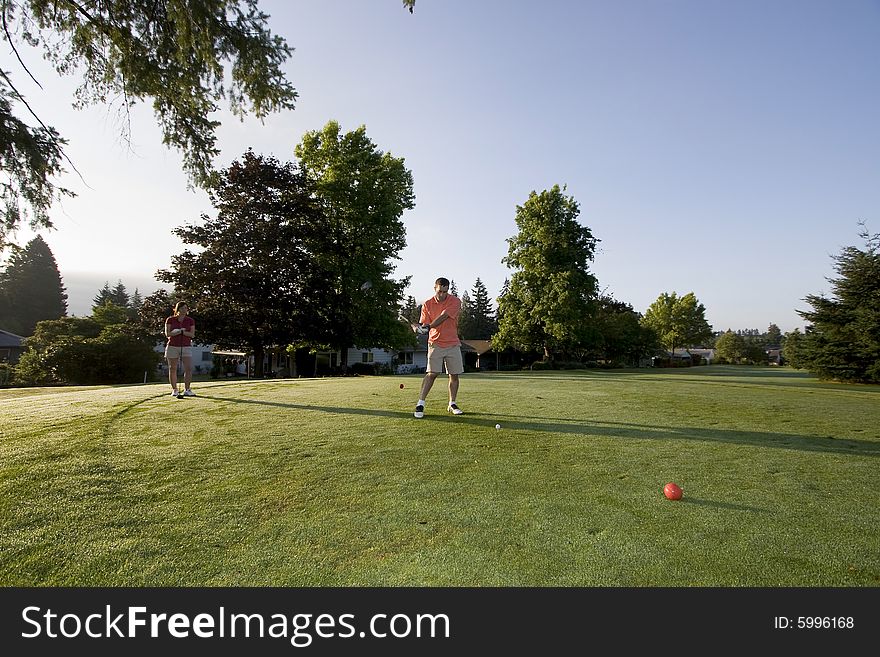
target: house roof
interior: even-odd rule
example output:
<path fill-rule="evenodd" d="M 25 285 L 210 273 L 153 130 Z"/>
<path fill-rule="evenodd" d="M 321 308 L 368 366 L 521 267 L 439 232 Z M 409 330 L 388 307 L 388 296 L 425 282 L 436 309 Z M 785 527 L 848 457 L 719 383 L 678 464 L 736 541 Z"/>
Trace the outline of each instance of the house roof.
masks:
<path fill-rule="evenodd" d="M 22 347 L 23 337 L 4 330 L 0 329 L 0 347 L 6 348 L 13 347 Z"/>
<path fill-rule="evenodd" d="M 481 355 L 492 350 L 492 345 L 490 340 L 462 340 L 462 343 L 470 347 L 479 355 Z"/>
<path fill-rule="evenodd" d="M 678 357 L 687 357 L 691 355 L 714 355 L 714 349 L 706 348 L 676 348 L 674 354 L 669 354 Z"/>

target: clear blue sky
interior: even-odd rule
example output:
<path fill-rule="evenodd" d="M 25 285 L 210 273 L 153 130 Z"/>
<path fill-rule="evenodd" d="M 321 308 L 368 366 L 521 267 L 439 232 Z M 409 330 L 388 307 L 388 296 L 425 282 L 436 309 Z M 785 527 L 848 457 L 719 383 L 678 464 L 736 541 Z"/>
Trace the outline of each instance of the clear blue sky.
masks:
<path fill-rule="evenodd" d="M 300 94 L 296 110 L 261 122 L 251 118 L 242 123 L 223 112 L 218 166 L 226 166 L 249 148 L 290 161 L 303 133 L 336 118 L 347 131 L 363 124 L 378 147 L 405 159 L 414 176 L 417 208 L 404 214 L 408 244 L 398 264 L 397 277 L 412 276 L 409 293 L 423 301 L 440 274 L 455 280 L 461 293 L 481 277 L 493 298 L 510 272 L 500 263 L 515 228 L 515 210 L 530 194 L 560 183 L 581 205 L 581 220 L 601 242 L 593 267 L 602 288 L 642 312 L 663 292 L 696 293 L 715 329 L 765 328 L 774 321 L 784 332 L 804 325 L 796 313 L 807 294 L 827 292 L 833 254 L 848 244 L 860 244 L 857 221 L 865 219 L 871 232 L 880 232 L 880 8 L 878 0 L 745 0 L 535 1 L 419 0 L 412 16 L 395 0 L 261 0 L 272 28 L 296 49 L 285 70 Z M 132 150 L 119 142 L 119 116 L 106 108 L 69 109 L 74 80 L 59 80 L 32 52 L 29 62 L 45 90 L 31 85 L 6 49 L 0 59 L 42 117 L 70 140 L 68 153 L 84 177 L 68 176 L 64 182 L 80 194 L 52 212 L 58 230 L 46 234 L 68 288 L 71 313 L 88 314 L 93 296 L 106 279 L 149 293 L 159 286 L 151 276 L 183 248 L 170 229 L 212 212 L 205 193 L 188 191 L 177 154 L 163 149 L 148 106 L 132 113 Z"/>

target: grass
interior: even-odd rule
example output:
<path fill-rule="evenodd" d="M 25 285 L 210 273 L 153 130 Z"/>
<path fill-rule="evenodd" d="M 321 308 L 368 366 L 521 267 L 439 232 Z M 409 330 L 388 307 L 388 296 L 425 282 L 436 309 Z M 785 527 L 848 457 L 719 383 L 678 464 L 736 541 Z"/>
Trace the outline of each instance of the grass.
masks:
<path fill-rule="evenodd" d="M 880 387 L 826 384 L 792 370 L 705 367 L 682 370 L 508 373 L 465 375 L 459 397 L 465 416 L 445 415 L 445 377 L 437 380 L 422 421 L 411 417 L 420 379 L 412 376 L 199 383 L 197 399 L 172 400 L 165 385 L 0 391 L 0 584 L 8 586 L 829 586 L 880 586 Z M 685 490 L 681 502 L 667 501 L 660 491 L 671 480 Z"/>

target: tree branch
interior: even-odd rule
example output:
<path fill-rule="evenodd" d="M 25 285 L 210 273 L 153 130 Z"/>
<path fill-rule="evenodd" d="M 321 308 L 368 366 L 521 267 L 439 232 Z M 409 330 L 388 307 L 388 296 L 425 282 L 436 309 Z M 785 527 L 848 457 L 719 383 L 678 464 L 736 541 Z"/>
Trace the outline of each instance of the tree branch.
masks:
<path fill-rule="evenodd" d="M 5 6 L 2 15 L 3 28 L 6 38 L 21 66 L 28 75 L 41 90 L 43 89 L 41 85 L 31 73 L 23 61 L 17 49 L 9 32 L 6 17 Z"/>
<path fill-rule="evenodd" d="M 0 74 L 13 92 L 45 131 L 48 137 L 71 167 L 77 174 L 82 182 L 88 186 L 83 177 L 74 164 L 67 155 L 61 145 L 53 135 L 54 131 L 47 127 L 27 102 L 22 95 L 17 89 L 4 71 L 0 68 Z"/>

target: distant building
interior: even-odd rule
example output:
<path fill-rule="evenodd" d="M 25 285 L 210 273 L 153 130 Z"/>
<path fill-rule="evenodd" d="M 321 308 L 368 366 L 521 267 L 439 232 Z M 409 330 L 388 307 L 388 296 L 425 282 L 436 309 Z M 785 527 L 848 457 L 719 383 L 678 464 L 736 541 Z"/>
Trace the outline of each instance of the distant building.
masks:
<path fill-rule="evenodd" d="M 24 344 L 25 337 L 0 329 L 0 362 L 6 362 L 10 364 L 16 364 L 25 349 Z"/>

